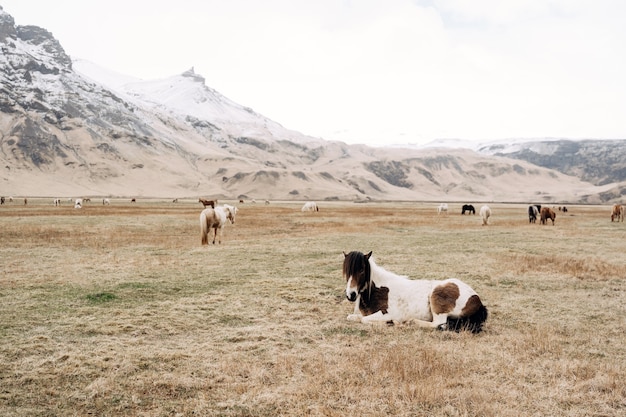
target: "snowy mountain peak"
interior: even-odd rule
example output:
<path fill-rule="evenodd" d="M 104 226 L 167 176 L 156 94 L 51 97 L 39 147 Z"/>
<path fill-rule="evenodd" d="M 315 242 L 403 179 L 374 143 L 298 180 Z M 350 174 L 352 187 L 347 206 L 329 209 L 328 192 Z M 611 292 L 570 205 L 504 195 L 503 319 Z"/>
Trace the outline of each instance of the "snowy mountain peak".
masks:
<path fill-rule="evenodd" d="M 200 83 L 205 84 L 205 78 L 200 75 L 195 73 L 194 68 L 193 66 L 191 69 L 184 72 L 183 72 L 182 76 L 185 77 L 190 78 Z"/>

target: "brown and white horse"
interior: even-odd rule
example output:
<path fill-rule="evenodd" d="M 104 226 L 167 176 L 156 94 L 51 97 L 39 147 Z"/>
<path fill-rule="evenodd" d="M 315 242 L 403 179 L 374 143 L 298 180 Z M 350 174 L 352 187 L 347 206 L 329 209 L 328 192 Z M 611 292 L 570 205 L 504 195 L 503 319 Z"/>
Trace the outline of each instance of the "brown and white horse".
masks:
<path fill-rule="evenodd" d="M 347 254 L 344 251 L 343 276 L 346 280 L 346 296 L 348 300 L 355 303 L 354 313 L 347 316 L 348 320 L 366 323 L 395 323 L 412 322 L 422 327 L 455 331 L 466 330 L 479 334 L 488 315 L 486 308 L 477 294 L 470 286 L 455 278 L 443 280 L 412 280 L 388 271 L 376 264 L 371 256 L 372 252 L 364 254 L 355 250 Z"/>
<path fill-rule="evenodd" d="M 208 200 L 201 198 L 199 198 L 199 202 L 202 203 L 205 208 L 210 205 L 214 209 L 217 204 L 217 200 Z"/>
<path fill-rule="evenodd" d="M 208 245 L 208 237 L 212 229 L 214 230 L 214 234 L 212 243 L 215 244 L 216 237 L 218 239 L 218 243 L 221 244 L 221 240 L 223 233 L 223 229 L 229 220 L 231 224 L 234 224 L 237 211 L 236 207 L 224 204 L 225 205 L 214 208 L 207 208 L 202 211 L 200 215 L 201 245 Z"/>
<path fill-rule="evenodd" d="M 541 208 L 540 217 L 540 224 L 544 224 L 543 225 L 547 224 L 547 220 L 551 218 L 552 224 L 553 226 L 555 222 L 556 213 L 551 208 L 547 207 L 543 207 Z"/>
<path fill-rule="evenodd" d="M 611 220 L 611 222 L 613 222 L 615 218 L 618 223 L 621 219 L 622 223 L 624 220 L 624 214 L 625 210 L 624 206 L 623 206 L 619 204 L 615 204 L 612 209 Z"/>

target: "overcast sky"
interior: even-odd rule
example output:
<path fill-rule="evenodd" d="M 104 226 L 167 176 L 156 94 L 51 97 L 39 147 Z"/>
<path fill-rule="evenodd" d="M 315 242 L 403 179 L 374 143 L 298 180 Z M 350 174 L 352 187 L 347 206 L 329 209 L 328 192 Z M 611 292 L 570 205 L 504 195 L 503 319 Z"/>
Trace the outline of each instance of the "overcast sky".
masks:
<path fill-rule="evenodd" d="M 233 100 L 293 129 L 309 135 L 355 143 L 424 143 L 439 138 L 478 140 L 544 137 L 590 138 L 626 138 L 626 0 L 177 0 L 173 1 L 151 0 L 0 0 L 0 5 L 21 25 L 38 25 L 52 32 L 72 58 L 84 58 L 106 68 L 144 79 L 162 78 L 182 73 L 193 66 L 206 80 L 206 84 Z"/>

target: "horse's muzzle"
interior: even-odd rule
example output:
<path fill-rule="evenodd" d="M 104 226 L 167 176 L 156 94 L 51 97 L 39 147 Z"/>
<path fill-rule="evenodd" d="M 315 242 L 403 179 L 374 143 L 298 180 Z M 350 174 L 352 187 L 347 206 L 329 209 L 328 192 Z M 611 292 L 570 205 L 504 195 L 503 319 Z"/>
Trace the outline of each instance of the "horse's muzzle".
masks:
<path fill-rule="evenodd" d="M 357 295 L 357 293 L 353 291 L 352 292 L 346 293 L 346 298 L 351 302 L 352 302 L 356 301 Z"/>

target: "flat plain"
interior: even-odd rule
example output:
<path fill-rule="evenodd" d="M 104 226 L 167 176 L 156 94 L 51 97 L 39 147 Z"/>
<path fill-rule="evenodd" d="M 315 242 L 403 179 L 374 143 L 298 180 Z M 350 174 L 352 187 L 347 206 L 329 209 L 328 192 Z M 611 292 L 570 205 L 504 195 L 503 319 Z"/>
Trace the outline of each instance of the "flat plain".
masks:
<path fill-rule="evenodd" d="M 461 204 L 451 203 L 448 214 L 437 215 L 437 204 L 414 202 L 381 203 L 319 202 L 320 212 L 302 213 L 301 202 L 240 203 L 235 225 L 227 225 L 221 245 L 200 246 L 199 217 L 202 206 L 196 201 L 112 199 L 108 207 L 95 200 L 76 210 L 67 202 L 55 208 L 51 199 L 29 198 L 28 205 L 15 202 L 0 207 L 0 414 L 4 416 L 470 416 L 615 416 L 626 414 L 626 223 L 611 223 L 609 206 L 568 206 L 568 213 L 557 212 L 555 225 L 529 224 L 525 205 L 493 203 L 490 226 L 482 226 L 478 215 L 461 215 Z M 429 330 L 407 325 L 373 327 L 345 320 L 354 307 L 345 299 L 341 267 L 344 250 L 372 251 L 380 267 L 416 279 L 458 277 L 473 286 L 490 312 L 483 332 L 477 335 Z"/>

